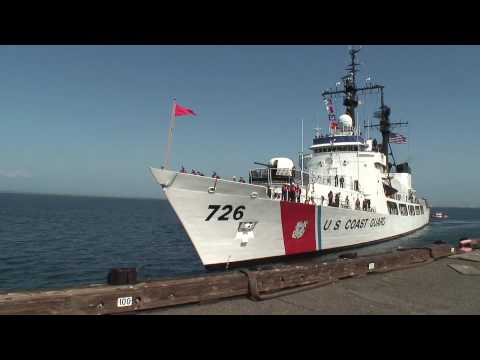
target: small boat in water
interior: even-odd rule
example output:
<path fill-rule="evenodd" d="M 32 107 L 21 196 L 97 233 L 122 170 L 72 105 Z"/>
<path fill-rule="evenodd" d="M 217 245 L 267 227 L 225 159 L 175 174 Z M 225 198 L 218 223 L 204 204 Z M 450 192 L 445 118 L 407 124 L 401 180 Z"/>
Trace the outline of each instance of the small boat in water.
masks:
<path fill-rule="evenodd" d="M 476 249 L 480 249 L 480 239 L 462 238 L 461 238 L 459 242 L 459 249 L 463 251 L 464 252 L 470 252 Z"/>
<path fill-rule="evenodd" d="M 434 212 L 436 213 L 432 213 L 431 217 L 433 218 L 431 219 L 446 219 L 448 218 L 448 214 L 443 212 Z"/>

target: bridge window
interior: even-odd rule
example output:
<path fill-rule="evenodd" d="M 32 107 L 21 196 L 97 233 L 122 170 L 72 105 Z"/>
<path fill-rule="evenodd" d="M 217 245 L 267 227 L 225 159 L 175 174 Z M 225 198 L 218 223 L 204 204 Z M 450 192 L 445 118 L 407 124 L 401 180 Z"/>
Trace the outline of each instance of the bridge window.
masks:
<path fill-rule="evenodd" d="M 359 149 L 358 145 L 336 145 L 332 146 L 327 146 L 314 149 L 315 154 L 316 153 L 331 152 L 357 152 Z"/>
<path fill-rule="evenodd" d="M 409 205 L 408 207 L 409 211 L 409 214 L 412 216 L 416 215 L 415 214 L 415 210 L 413 205 Z"/>
<path fill-rule="evenodd" d="M 420 211 L 422 215 L 424 214 L 424 210 L 423 206 L 420 206 Z"/>
<path fill-rule="evenodd" d="M 400 210 L 401 215 L 404 216 L 408 216 L 408 212 L 407 207 L 405 204 L 399 204 Z"/>
<path fill-rule="evenodd" d="M 415 211 L 416 215 L 420 215 L 420 207 L 419 206 L 415 206 Z"/>
<path fill-rule="evenodd" d="M 398 215 L 398 209 L 397 204 L 393 202 L 387 201 L 387 206 L 390 214 L 393 215 Z"/>

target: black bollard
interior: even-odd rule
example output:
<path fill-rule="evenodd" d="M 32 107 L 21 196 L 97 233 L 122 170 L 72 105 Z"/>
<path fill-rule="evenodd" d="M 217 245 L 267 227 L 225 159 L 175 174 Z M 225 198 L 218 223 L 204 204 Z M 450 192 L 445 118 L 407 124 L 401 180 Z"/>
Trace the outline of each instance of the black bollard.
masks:
<path fill-rule="evenodd" d="M 110 285 L 120 285 L 135 284 L 137 281 L 137 272 L 136 268 L 115 268 L 111 269 L 108 275 L 107 282 Z"/>
<path fill-rule="evenodd" d="M 338 255 L 338 258 L 341 259 L 354 259 L 358 257 L 356 256 L 358 256 L 356 252 L 353 252 L 349 253 L 345 253 Z"/>

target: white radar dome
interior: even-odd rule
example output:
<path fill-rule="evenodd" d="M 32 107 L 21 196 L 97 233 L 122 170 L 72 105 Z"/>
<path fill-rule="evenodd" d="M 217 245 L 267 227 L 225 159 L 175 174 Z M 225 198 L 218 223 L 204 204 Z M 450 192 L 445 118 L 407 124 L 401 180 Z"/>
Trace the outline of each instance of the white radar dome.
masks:
<path fill-rule="evenodd" d="M 294 164 L 292 160 L 287 158 L 271 158 L 269 162 L 270 165 L 279 169 L 292 169 L 294 166 Z"/>
<path fill-rule="evenodd" d="M 339 117 L 339 123 L 340 127 L 352 127 L 353 123 L 353 121 L 350 115 L 346 114 L 344 114 Z"/>

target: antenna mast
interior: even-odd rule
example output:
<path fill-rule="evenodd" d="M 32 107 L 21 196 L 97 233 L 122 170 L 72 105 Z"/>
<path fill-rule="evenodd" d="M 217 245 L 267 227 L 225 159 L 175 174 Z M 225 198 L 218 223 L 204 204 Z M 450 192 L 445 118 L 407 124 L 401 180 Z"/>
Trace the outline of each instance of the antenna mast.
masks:
<path fill-rule="evenodd" d="M 346 108 L 346 113 L 351 117 L 353 122 L 352 127 L 356 130 L 356 114 L 355 110 L 358 105 L 357 93 L 356 80 L 356 74 L 360 70 L 356 67 L 361 65 L 356 62 L 356 54 L 361 50 L 358 48 L 352 47 L 349 52 L 351 58 L 351 62 L 345 70 L 349 73 L 342 78 L 344 85 L 345 92 L 345 96 L 343 104 Z"/>
<path fill-rule="evenodd" d="M 343 104 L 346 108 L 346 112 L 352 119 L 352 129 L 358 129 L 355 109 L 359 106 L 358 98 L 358 94 L 363 94 L 369 91 L 383 89 L 383 86 L 370 83 L 363 87 L 357 87 L 356 82 L 356 77 L 359 70 L 360 63 L 357 62 L 357 55 L 360 51 L 362 47 L 351 47 L 349 51 L 350 59 L 350 63 L 345 70 L 348 71 L 346 75 L 342 77 L 343 83 L 343 89 L 332 91 L 326 91 L 321 94 L 325 98 L 332 95 L 334 96 L 342 94 L 344 95 L 344 99 Z"/>
<path fill-rule="evenodd" d="M 408 122 L 400 122 L 390 123 L 390 117 L 391 111 L 390 107 L 386 106 L 384 102 L 384 97 L 383 86 L 380 90 L 380 110 L 376 112 L 374 116 L 380 120 L 379 124 L 369 125 L 369 127 L 378 127 L 382 135 L 382 139 L 381 152 L 385 155 L 386 159 L 387 169 L 390 173 L 389 161 L 388 163 L 391 147 L 389 145 L 390 141 L 391 127 L 399 125 L 408 125 Z M 392 155 L 393 158 L 393 152 Z"/>
<path fill-rule="evenodd" d="M 359 104 L 358 99 L 359 94 L 373 93 L 375 91 L 379 91 L 381 100 L 380 109 L 373 115 L 380 120 L 378 124 L 371 124 L 363 128 L 369 128 L 378 127 L 382 135 L 381 152 L 386 156 L 387 172 L 390 172 L 389 161 L 389 143 L 391 131 L 390 130 L 392 126 L 401 125 L 408 125 L 408 122 L 399 122 L 391 123 L 390 120 L 391 109 L 384 104 L 384 86 L 378 84 L 370 83 L 370 76 L 367 80 L 367 84 L 363 87 L 357 87 L 356 82 L 356 77 L 359 64 L 356 57 L 362 47 L 351 47 L 349 48 L 350 63 L 346 69 L 347 73 L 343 78 L 343 88 L 332 91 L 324 91 L 322 95 L 327 103 L 327 97 L 335 97 L 342 94 L 344 98 L 343 104 L 346 108 L 346 112 L 352 119 L 352 126 L 356 131 L 358 136 L 358 127 L 355 110 Z"/>

